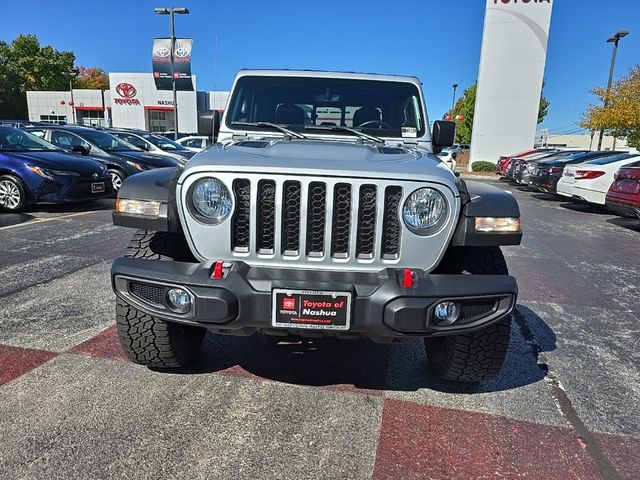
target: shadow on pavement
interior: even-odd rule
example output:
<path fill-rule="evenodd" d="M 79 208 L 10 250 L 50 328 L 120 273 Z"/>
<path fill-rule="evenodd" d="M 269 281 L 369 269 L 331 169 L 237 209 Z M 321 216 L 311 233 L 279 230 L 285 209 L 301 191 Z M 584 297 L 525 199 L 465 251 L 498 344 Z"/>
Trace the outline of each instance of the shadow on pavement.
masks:
<path fill-rule="evenodd" d="M 206 335 L 200 359 L 192 368 L 171 371 L 175 373 L 208 373 L 226 370 L 236 375 L 248 377 L 258 377 L 270 380 L 298 385 L 315 386 L 346 386 L 369 390 L 414 391 L 425 388 L 443 392 L 460 393 L 486 392 L 507 390 L 537 382 L 544 378 L 547 372 L 545 367 L 537 363 L 537 350 L 550 351 L 555 349 L 555 335 L 542 319 L 525 307 L 518 306 L 519 311 L 512 323 L 512 333 L 508 356 L 501 374 L 493 380 L 478 385 L 457 383 L 441 380 L 427 370 L 424 343 L 419 339 L 410 343 L 376 344 L 367 340 L 305 339 L 278 342 L 275 338 L 257 334 L 249 337 L 236 337 L 217 335 Z"/>
<path fill-rule="evenodd" d="M 557 195 L 551 193 L 537 192 L 539 193 L 534 193 L 530 196 L 533 198 L 545 201 L 556 202 L 566 202 L 568 198 Z"/>
<path fill-rule="evenodd" d="M 626 218 L 615 218 L 606 221 L 609 223 L 621 227 L 637 232 L 640 232 L 640 219 Z"/>
<path fill-rule="evenodd" d="M 63 204 L 39 205 L 34 206 L 31 208 L 31 212 L 38 213 L 52 213 L 54 214 L 87 212 L 105 210 L 113 210 L 115 203 L 115 199 L 103 199 L 99 200 L 91 200 L 83 202 Z"/>
<path fill-rule="evenodd" d="M 29 221 L 35 218 L 31 215 L 22 213 L 11 213 L 4 211 L 0 210 L 0 228 L 9 226 L 18 225 Z"/>
<path fill-rule="evenodd" d="M 576 200 L 576 202 L 565 203 L 560 205 L 562 207 L 573 211 L 601 215 L 613 215 L 603 206 L 595 205 L 582 202 Z"/>

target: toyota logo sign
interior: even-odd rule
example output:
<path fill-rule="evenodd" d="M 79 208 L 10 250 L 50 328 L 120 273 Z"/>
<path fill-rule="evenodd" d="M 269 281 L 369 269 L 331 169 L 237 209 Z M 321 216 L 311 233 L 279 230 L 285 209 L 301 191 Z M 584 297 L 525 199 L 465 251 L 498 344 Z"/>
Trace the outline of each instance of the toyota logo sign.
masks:
<path fill-rule="evenodd" d="M 135 87 L 132 84 L 128 83 L 121 83 L 116 86 L 116 91 L 121 97 L 129 99 L 135 97 L 137 92 Z"/>
<path fill-rule="evenodd" d="M 159 47 L 155 49 L 154 54 L 154 55 L 158 57 L 165 58 L 169 56 L 170 54 L 170 49 L 166 47 Z"/>
<path fill-rule="evenodd" d="M 140 101 L 136 98 L 133 98 L 136 96 L 137 92 L 136 88 L 130 83 L 123 82 L 118 84 L 115 88 L 117 93 L 121 98 L 113 98 L 114 102 L 119 105 L 140 105 Z"/>
<path fill-rule="evenodd" d="M 188 48 L 186 47 L 177 47 L 175 51 L 175 55 L 180 58 L 184 58 L 189 56 L 190 52 Z"/>

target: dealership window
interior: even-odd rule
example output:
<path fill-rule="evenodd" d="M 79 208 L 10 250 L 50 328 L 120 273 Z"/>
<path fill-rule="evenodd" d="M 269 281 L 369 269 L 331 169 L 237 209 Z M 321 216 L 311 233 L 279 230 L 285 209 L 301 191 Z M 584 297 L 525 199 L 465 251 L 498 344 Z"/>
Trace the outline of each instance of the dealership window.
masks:
<path fill-rule="evenodd" d="M 77 123 L 81 125 L 88 126 L 106 126 L 105 117 L 104 111 L 100 110 L 86 110 L 78 109 L 76 112 L 77 119 Z"/>
<path fill-rule="evenodd" d="M 66 124 L 67 122 L 67 117 L 63 115 L 40 115 L 40 121 L 48 123 L 59 124 Z"/>
<path fill-rule="evenodd" d="M 148 130 L 151 132 L 165 132 L 173 129 L 173 111 L 153 110 L 148 110 Z"/>

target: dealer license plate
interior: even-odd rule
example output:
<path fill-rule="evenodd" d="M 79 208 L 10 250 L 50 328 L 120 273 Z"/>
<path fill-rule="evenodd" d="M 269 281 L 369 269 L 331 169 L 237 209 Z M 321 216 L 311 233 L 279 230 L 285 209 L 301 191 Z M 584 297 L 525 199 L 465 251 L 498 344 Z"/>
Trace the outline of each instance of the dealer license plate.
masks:
<path fill-rule="evenodd" d="M 105 192 L 105 184 L 106 183 L 102 182 L 91 183 L 91 192 L 94 193 L 101 193 Z"/>
<path fill-rule="evenodd" d="M 350 329 L 351 305 L 351 293 L 345 292 L 307 291 L 279 289 L 274 289 L 272 295 L 272 327 L 345 331 Z"/>

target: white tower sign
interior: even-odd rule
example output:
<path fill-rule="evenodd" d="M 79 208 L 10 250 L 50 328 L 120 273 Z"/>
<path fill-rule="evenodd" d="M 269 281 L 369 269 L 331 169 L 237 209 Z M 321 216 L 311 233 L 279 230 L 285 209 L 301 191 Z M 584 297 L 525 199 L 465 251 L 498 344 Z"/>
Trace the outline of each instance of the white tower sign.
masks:
<path fill-rule="evenodd" d="M 500 155 L 513 153 L 532 148 L 535 140 L 538 113 L 546 60 L 548 36 L 553 0 L 487 0 L 474 120 L 471 150 L 471 162 L 483 160 L 495 162 Z"/>

